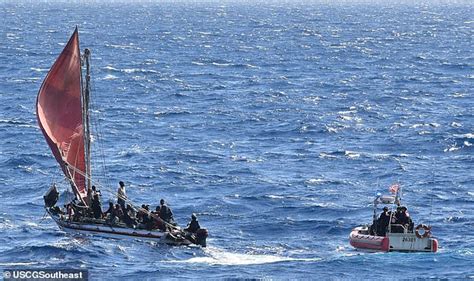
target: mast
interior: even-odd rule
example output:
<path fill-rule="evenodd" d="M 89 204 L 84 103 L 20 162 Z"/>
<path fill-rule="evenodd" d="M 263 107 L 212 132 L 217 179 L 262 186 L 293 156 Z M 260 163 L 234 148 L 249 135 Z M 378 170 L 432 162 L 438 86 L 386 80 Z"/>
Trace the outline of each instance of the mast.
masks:
<path fill-rule="evenodd" d="M 90 126 L 90 116 L 89 112 L 90 96 L 90 57 L 91 53 L 89 49 L 86 48 L 84 51 L 84 59 L 86 66 L 85 84 L 83 88 L 82 95 L 82 105 L 83 125 L 84 147 L 85 157 L 86 179 L 87 183 L 86 185 L 87 189 L 91 187 L 91 149 Z"/>

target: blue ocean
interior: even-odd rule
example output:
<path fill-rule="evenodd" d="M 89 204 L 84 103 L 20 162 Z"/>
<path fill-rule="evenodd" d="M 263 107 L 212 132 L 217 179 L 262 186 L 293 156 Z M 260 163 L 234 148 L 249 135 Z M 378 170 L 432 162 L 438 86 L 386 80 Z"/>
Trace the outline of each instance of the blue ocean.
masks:
<path fill-rule="evenodd" d="M 0 1 L 0 268 L 87 269 L 91 280 L 221 279 L 226 278 L 352 280 L 437 279 L 474 279 L 474 5 L 469 1 L 336 2 L 274 1 L 186 1 L 107 1 Z M 60 187 L 63 200 L 72 196 L 61 172 L 37 124 L 35 102 L 40 85 L 77 25 L 82 49 L 92 49 L 93 178 L 102 184 L 103 205 L 115 197 L 105 190 L 116 191 L 119 181 L 126 182 L 128 195 L 134 202 L 150 204 L 154 208 L 163 197 L 172 209 L 179 225 L 186 225 L 192 212 L 209 231 L 208 248 L 160 246 L 149 242 L 70 235 L 60 231 L 52 219 L 44 216 L 43 196 L 53 181 Z M 403 200 L 416 224 L 429 223 L 440 244 L 439 253 L 371 253 L 356 250 L 349 245 L 348 235 L 355 226 L 372 222 L 372 202 L 377 193 L 388 193 L 388 187 L 397 182 L 403 187 Z"/>

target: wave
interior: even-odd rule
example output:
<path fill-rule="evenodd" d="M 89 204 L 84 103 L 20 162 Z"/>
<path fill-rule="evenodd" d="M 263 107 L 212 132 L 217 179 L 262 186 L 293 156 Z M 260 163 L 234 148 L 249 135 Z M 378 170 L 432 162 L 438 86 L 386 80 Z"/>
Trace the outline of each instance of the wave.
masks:
<path fill-rule="evenodd" d="M 313 178 L 304 181 L 305 185 L 309 186 L 316 185 L 337 184 L 346 184 L 346 182 L 342 180 L 335 180 L 320 178 Z"/>
<path fill-rule="evenodd" d="M 86 253 L 87 251 L 76 246 L 68 240 L 67 242 L 59 243 L 51 245 L 41 245 L 25 246 L 21 246 L 5 251 L 5 255 L 16 256 L 26 256 L 24 257 L 32 256 L 36 257 L 43 256 L 48 256 L 62 254 L 67 255 L 71 255 L 83 253 Z"/>
<path fill-rule="evenodd" d="M 110 74 L 108 74 L 102 78 L 98 79 L 101 80 L 114 80 L 118 78 L 117 76 Z"/>
<path fill-rule="evenodd" d="M 409 157 L 409 155 L 407 154 L 402 153 L 398 154 L 382 153 L 373 153 L 357 151 L 345 150 L 339 150 L 341 151 L 324 152 L 320 152 L 319 155 L 320 158 L 330 159 L 334 159 L 344 157 L 350 159 L 354 159 L 365 158 L 379 160 L 384 159 L 388 159 L 392 158 L 395 159 Z"/>
<path fill-rule="evenodd" d="M 474 139 L 474 133 L 467 133 L 465 134 L 458 134 L 452 135 L 456 138 L 459 138 Z"/>
<path fill-rule="evenodd" d="M 36 68 L 32 67 L 29 69 L 37 72 L 47 72 L 50 70 L 46 68 Z"/>
<path fill-rule="evenodd" d="M 26 125 L 31 126 L 32 124 L 32 123 L 24 121 L 12 119 L 0 119 L 0 124 L 4 124 L 21 125 Z"/>
<path fill-rule="evenodd" d="M 116 68 L 112 66 L 109 65 L 103 68 L 104 69 L 110 71 L 116 72 L 127 73 L 127 74 L 134 73 L 155 74 L 159 73 L 158 71 L 150 69 L 136 68 L 121 68 L 123 69 Z"/>
<path fill-rule="evenodd" d="M 207 247 L 204 251 L 205 256 L 199 257 L 195 257 L 185 260 L 168 261 L 171 263 L 187 263 L 198 264 L 221 265 L 230 265 L 234 266 L 249 265 L 257 265 L 274 263 L 289 262 L 317 262 L 323 260 L 320 258 L 295 258 L 276 255 L 254 254 L 246 254 L 230 252 L 224 250 L 219 248 L 213 247 Z"/>
<path fill-rule="evenodd" d="M 191 112 L 183 109 L 182 110 L 178 109 L 174 110 L 173 110 L 158 112 L 154 112 L 154 115 L 157 116 L 172 116 L 187 115 L 191 114 Z"/>
<path fill-rule="evenodd" d="M 107 47 L 118 49 L 124 49 L 122 50 L 129 49 L 141 50 L 143 49 L 131 43 L 129 45 L 125 45 L 111 44 L 105 44 L 106 48 Z"/>
<path fill-rule="evenodd" d="M 25 78 L 12 78 L 8 79 L 7 78 L 8 82 L 19 83 L 37 83 L 35 82 L 41 79 L 38 77 L 27 77 Z"/>
<path fill-rule="evenodd" d="M 236 63 L 228 61 L 222 60 L 215 60 L 217 61 L 209 60 L 199 60 L 197 61 L 192 61 L 191 64 L 199 66 L 211 66 L 222 67 L 241 68 L 256 69 L 260 68 L 259 66 L 248 63 Z"/>
<path fill-rule="evenodd" d="M 0 266 L 28 266 L 40 264 L 39 262 L 9 262 L 5 263 L 0 263 Z"/>

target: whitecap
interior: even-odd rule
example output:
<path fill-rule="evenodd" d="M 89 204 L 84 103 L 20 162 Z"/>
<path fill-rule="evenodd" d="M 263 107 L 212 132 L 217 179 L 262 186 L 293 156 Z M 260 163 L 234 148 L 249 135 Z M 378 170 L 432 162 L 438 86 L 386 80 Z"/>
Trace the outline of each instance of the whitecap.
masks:
<path fill-rule="evenodd" d="M 331 182 L 325 179 L 317 178 L 319 179 L 310 179 L 305 181 L 306 184 L 313 185 L 318 185 L 323 184 Z"/>
<path fill-rule="evenodd" d="M 32 67 L 29 69 L 37 72 L 46 72 L 50 69 L 42 68 L 36 68 Z"/>
<path fill-rule="evenodd" d="M 461 138 L 465 138 L 474 139 L 474 133 L 467 133 L 465 134 L 455 134 L 454 137 Z"/>
<path fill-rule="evenodd" d="M 6 219 L 5 219 L 1 222 L 0 223 L 0 229 L 10 229 L 14 228 L 14 224 L 12 224 L 10 220 Z"/>
<path fill-rule="evenodd" d="M 267 197 L 271 199 L 283 199 L 286 197 L 279 195 L 268 195 L 264 196 Z"/>
<path fill-rule="evenodd" d="M 109 65 L 108 65 L 104 67 L 104 69 L 109 70 L 116 71 L 120 71 L 120 70 Z"/>
<path fill-rule="evenodd" d="M 118 78 L 117 76 L 109 74 L 108 74 L 102 78 L 100 79 L 103 80 L 114 80 Z"/>
<path fill-rule="evenodd" d="M 321 158 L 330 159 L 334 159 L 338 157 L 336 156 L 325 153 L 320 153 L 319 156 Z"/>
<path fill-rule="evenodd" d="M 294 258 L 275 255 L 255 254 L 245 254 L 229 252 L 225 251 L 221 249 L 208 247 L 204 250 L 207 256 L 199 257 L 194 257 L 186 260 L 182 260 L 170 261 L 168 262 L 175 263 L 197 263 L 215 265 L 255 265 L 282 262 L 298 261 L 303 262 L 310 262 L 321 261 L 321 258 Z"/>
<path fill-rule="evenodd" d="M 461 148 L 456 146 L 455 144 L 454 146 L 447 148 L 444 149 L 444 152 L 453 152 L 461 149 Z"/>
<path fill-rule="evenodd" d="M 126 45 L 110 44 L 105 44 L 106 48 L 107 47 L 122 49 L 130 49 L 141 50 L 141 48 L 137 46 L 136 46 L 132 43 L 128 44 L 130 45 Z"/>
<path fill-rule="evenodd" d="M 220 63 L 214 62 L 211 64 L 217 66 L 222 67 L 226 67 L 232 65 L 229 63 Z"/>
<path fill-rule="evenodd" d="M 137 73 L 135 72 L 144 73 L 159 73 L 155 70 L 140 69 L 134 68 L 126 68 L 121 70 L 120 71 L 127 73 Z"/>
<path fill-rule="evenodd" d="M 205 64 L 205 63 L 194 61 L 190 62 L 195 65 L 204 66 Z"/>
<path fill-rule="evenodd" d="M 458 92 L 448 95 L 455 98 L 462 98 L 467 96 L 467 94 L 465 93 L 461 93 Z"/>
<path fill-rule="evenodd" d="M 19 39 L 20 37 L 13 33 L 7 33 L 6 35 L 8 39 L 12 40 L 13 39 Z"/>
<path fill-rule="evenodd" d="M 359 153 L 352 151 L 345 151 L 345 156 L 346 156 L 351 159 L 356 159 L 360 157 L 360 153 Z"/>

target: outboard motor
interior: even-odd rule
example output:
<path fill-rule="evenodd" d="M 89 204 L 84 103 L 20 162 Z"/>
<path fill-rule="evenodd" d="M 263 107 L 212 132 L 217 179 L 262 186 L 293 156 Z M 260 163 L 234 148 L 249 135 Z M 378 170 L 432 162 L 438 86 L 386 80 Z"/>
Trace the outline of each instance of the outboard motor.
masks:
<path fill-rule="evenodd" d="M 58 192 L 55 184 L 53 184 L 48 190 L 44 196 L 43 196 L 45 204 L 46 207 L 49 208 L 54 206 L 57 202 L 59 198 L 59 192 Z"/>
<path fill-rule="evenodd" d="M 205 247 L 207 246 L 206 240 L 208 236 L 208 230 L 204 228 L 201 228 L 197 230 L 196 235 L 196 244 L 202 245 L 200 246 Z"/>

